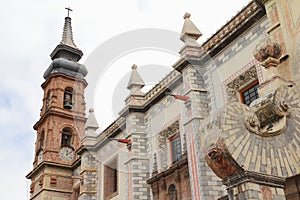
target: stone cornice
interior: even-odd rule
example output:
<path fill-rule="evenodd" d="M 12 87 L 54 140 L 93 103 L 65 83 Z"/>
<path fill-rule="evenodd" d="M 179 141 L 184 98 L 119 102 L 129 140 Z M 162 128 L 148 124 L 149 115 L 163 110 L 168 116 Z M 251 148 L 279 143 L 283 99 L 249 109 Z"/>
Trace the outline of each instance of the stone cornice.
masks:
<path fill-rule="evenodd" d="M 257 21 L 256 15 L 257 13 L 262 11 L 264 16 L 265 15 L 265 11 L 260 8 L 256 2 L 252 1 L 245 7 L 235 16 L 222 27 L 213 35 L 205 42 L 203 43 L 202 47 L 203 47 L 205 51 L 210 51 L 217 46 L 219 46 L 226 38 L 230 37 L 249 21 L 251 21 L 251 19 L 255 17 L 255 21 Z M 222 48 L 224 47 L 223 45 Z"/>
<path fill-rule="evenodd" d="M 149 179 L 147 181 L 148 184 L 152 184 L 159 181 L 160 180 L 170 175 L 175 172 L 175 171 L 180 169 L 186 166 L 188 166 L 188 163 L 187 156 L 183 156 L 183 159 L 180 161 L 174 164 L 169 168 L 168 169 L 153 176 Z"/>
<path fill-rule="evenodd" d="M 85 122 L 86 120 L 86 118 L 82 116 L 67 114 L 65 112 L 61 112 L 53 110 L 49 109 L 51 110 L 49 110 L 42 116 L 41 117 L 39 121 L 33 126 L 34 130 L 37 130 L 38 126 L 45 121 L 46 118 L 52 115 L 60 116 L 65 118 L 74 119 L 72 120 L 77 120 Z"/>
<path fill-rule="evenodd" d="M 73 77 L 62 73 L 56 72 L 58 73 L 54 73 L 50 74 L 48 78 L 42 83 L 41 87 L 44 89 L 47 84 L 49 83 L 52 78 L 54 78 L 61 77 L 61 78 L 70 80 L 76 82 L 82 82 L 86 88 L 88 84 L 87 81 L 83 78 Z"/>
<path fill-rule="evenodd" d="M 264 185 L 272 187 L 275 187 L 284 188 L 285 180 L 285 179 L 286 178 L 273 175 L 266 174 L 248 171 L 244 171 L 238 174 L 227 178 L 223 180 L 223 184 L 227 186 L 227 188 L 231 188 L 246 182 L 256 183 L 260 185 Z"/>
<path fill-rule="evenodd" d="M 73 163 L 74 164 L 70 166 L 70 165 L 61 164 L 48 161 L 44 161 L 42 162 L 36 167 L 28 174 L 26 176 L 27 179 L 30 179 L 36 174 L 40 171 L 46 168 L 46 167 L 50 167 L 61 168 L 71 170 L 76 169 L 74 168 L 78 167 L 78 160 L 77 160 Z M 80 165 L 80 160 L 79 163 Z"/>

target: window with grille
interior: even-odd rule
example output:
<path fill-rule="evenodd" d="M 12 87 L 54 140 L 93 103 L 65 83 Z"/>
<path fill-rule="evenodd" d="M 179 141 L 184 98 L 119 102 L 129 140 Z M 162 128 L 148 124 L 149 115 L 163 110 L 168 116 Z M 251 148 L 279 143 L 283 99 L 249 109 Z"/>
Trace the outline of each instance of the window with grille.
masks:
<path fill-rule="evenodd" d="M 170 140 L 171 149 L 172 159 L 172 163 L 175 163 L 181 160 L 182 159 L 181 142 L 180 135 L 179 133 L 177 134 L 173 137 Z"/>
<path fill-rule="evenodd" d="M 253 101 L 259 97 L 258 95 L 258 91 L 257 90 L 259 86 L 258 82 L 254 82 L 256 83 L 250 85 L 250 87 L 248 87 L 244 90 L 241 93 L 241 95 L 243 103 L 249 106 L 251 103 Z"/>

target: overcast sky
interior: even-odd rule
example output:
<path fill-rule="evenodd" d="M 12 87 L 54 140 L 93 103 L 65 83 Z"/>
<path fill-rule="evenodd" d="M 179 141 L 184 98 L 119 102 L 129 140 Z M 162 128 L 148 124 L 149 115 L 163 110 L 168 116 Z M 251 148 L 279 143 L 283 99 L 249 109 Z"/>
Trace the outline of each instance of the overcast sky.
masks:
<path fill-rule="evenodd" d="M 42 98 L 43 92 L 40 86 L 44 81 L 42 75 L 51 62 L 49 55 L 61 39 L 63 25 L 66 14 L 65 6 L 69 6 L 74 10 L 71 14 L 74 39 L 76 45 L 84 52 L 84 56 L 80 62 L 85 63 L 93 52 L 112 38 L 122 35 L 126 32 L 144 28 L 161 29 L 180 34 L 183 23 L 183 16 L 185 12 L 191 13 L 191 19 L 204 35 L 197 42 L 202 43 L 220 28 L 247 4 L 250 0 L 212 0 L 208 1 L 200 0 L 113 0 L 106 1 L 97 0 L 26 0 L 12 0 L 8 1 L 0 0 L 0 21 L 1 27 L 0 38 L 1 46 L 0 50 L 1 60 L 0 98 L 0 177 L 1 199 L 10 200 L 28 199 L 30 182 L 25 179 L 25 175 L 29 173 L 32 168 L 35 134 L 32 127 L 39 118 L 39 114 L 42 104 Z M 121 84 L 125 76 L 123 73 L 128 74 L 133 63 L 143 66 L 154 65 L 162 65 L 162 72 L 167 72 L 167 68 L 172 66 L 178 57 L 176 49 L 155 50 L 155 45 L 153 49 L 133 52 L 115 56 L 110 62 L 109 66 L 98 66 L 114 69 L 120 69 L 116 66 L 123 65 L 124 70 L 117 70 L 122 74 L 118 77 L 110 76 L 112 72 L 106 71 L 109 80 L 115 82 L 114 86 L 121 85 L 126 91 L 126 85 Z M 114 119 L 116 111 L 106 116 L 106 109 L 112 110 L 111 103 L 107 105 L 95 105 L 87 96 L 88 107 L 97 107 L 96 113 L 102 130 Z M 93 94 L 95 98 L 103 97 L 103 90 L 110 89 L 107 84 L 99 84 L 105 79 L 102 75 L 98 80 L 87 78 L 87 82 L 97 82 L 98 91 Z M 143 34 L 136 36 L 147 39 L 149 35 Z M 106 97 L 109 102 L 113 102 L 111 94 Z M 152 78 L 147 85 L 152 85 L 156 81 Z M 178 38 L 174 43 L 181 44 Z M 87 66 L 91 74 L 94 71 Z M 121 47 L 127 42 L 120 42 Z M 103 57 L 108 56 L 104 53 Z"/>

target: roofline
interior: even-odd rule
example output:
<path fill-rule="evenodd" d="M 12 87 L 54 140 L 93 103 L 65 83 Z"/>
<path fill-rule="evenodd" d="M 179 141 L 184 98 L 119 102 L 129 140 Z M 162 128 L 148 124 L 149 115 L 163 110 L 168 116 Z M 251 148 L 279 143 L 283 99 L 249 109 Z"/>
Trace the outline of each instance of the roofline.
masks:
<path fill-rule="evenodd" d="M 266 15 L 265 9 L 264 9 L 254 0 L 253 0 L 239 12 L 229 21 L 207 40 L 200 46 L 209 53 L 205 54 L 201 58 L 193 59 L 193 63 L 196 62 L 200 64 L 206 63 L 209 59 L 206 58 L 215 56 L 242 33 L 249 29 L 256 21 L 262 18 Z M 120 123 L 122 126 L 126 126 L 125 122 L 125 118 L 128 113 L 133 112 L 147 112 L 153 104 L 165 97 L 165 91 L 169 88 L 173 88 L 177 85 L 179 80 L 182 81 L 181 75 L 179 75 L 178 71 L 180 72 L 187 66 L 191 63 L 188 58 L 180 58 L 173 66 L 176 70 L 172 71 L 168 74 L 157 84 L 149 91 L 144 95 L 144 104 L 141 106 L 125 106 L 120 113 L 120 117 L 109 125 L 105 130 L 100 133 L 96 138 L 100 141 L 93 148 L 98 148 L 106 143 L 107 143 L 107 138 L 112 137 L 118 134 L 120 129 Z"/>

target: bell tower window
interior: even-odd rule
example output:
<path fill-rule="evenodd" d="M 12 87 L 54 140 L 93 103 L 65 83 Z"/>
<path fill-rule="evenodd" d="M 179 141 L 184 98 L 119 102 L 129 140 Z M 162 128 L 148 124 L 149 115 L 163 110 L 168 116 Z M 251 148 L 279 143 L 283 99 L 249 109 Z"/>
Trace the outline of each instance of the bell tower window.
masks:
<path fill-rule="evenodd" d="M 71 88 L 66 88 L 64 92 L 64 101 L 63 108 L 68 110 L 72 110 L 73 106 L 73 89 Z"/>
<path fill-rule="evenodd" d="M 46 101 L 46 109 L 47 111 L 50 107 L 50 91 L 47 92 Z"/>
<path fill-rule="evenodd" d="M 43 131 L 42 130 L 39 141 L 39 145 L 40 149 L 43 149 L 44 145 L 45 132 Z"/>
<path fill-rule="evenodd" d="M 62 147 L 71 147 L 72 141 L 72 130 L 69 128 L 64 128 L 62 133 L 61 146 Z"/>

